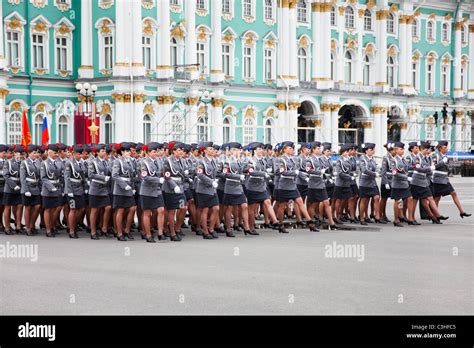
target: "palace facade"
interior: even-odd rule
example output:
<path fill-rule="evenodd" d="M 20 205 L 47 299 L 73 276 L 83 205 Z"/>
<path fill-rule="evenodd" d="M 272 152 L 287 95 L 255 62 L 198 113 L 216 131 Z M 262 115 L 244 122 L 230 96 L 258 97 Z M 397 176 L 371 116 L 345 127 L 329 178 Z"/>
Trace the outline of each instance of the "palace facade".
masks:
<path fill-rule="evenodd" d="M 474 114 L 474 5 L 473 1 L 354 0 L 109 0 L 1 0 L 0 12 L 0 143 L 19 143 L 21 139 L 21 118 L 23 111 L 27 110 L 34 143 L 40 143 L 42 118 L 47 117 L 52 142 L 75 143 L 75 113 L 85 110 L 77 95 L 76 83 L 87 83 L 98 85 L 94 100 L 98 118 L 100 142 L 109 143 L 130 140 L 138 142 L 177 140 L 196 142 L 209 139 L 217 143 L 237 141 L 245 144 L 255 140 L 271 143 L 287 140 L 302 141 L 357 142 L 370 141 L 382 145 L 387 139 L 404 141 L 448 139 L 451 151 L 468 151 L 471 146 L 471 118 Z"/>

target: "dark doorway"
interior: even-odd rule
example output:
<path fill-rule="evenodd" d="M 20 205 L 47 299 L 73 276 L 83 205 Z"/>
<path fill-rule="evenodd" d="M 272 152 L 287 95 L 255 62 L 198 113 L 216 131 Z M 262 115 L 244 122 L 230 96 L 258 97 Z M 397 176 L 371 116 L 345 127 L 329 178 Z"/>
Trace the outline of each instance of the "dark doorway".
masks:
<path fill-rule="evenodd" d="M 339 120 L 338 124 L 339 130 L 339 143 L 343 144 L 348 143 L 354 143 L 360 146 L 364 141 L 363 133 L 363 129 L 358 126 L 358 121 L 363 115 L 363 110 L 359 106 L 351 105 L 344 105 L 339 111 Z"/>
<path fill-rule="evenodd" d="M 315 113 L 313 106 L 310 102 L 304 101 L 298 109 L 298 142 L 311 142 L 315 141 L 315 132 L 314 125 L 312 119 Z"/>
<path fill-rule="evenodd" d="M 397 142 L 401 141 L 401 129 L 400 125 L 401 119 L 401 112 L 400 108 L 396 106 L 392 106 L 387 113 L 387 139 L 393 142 Z"/>

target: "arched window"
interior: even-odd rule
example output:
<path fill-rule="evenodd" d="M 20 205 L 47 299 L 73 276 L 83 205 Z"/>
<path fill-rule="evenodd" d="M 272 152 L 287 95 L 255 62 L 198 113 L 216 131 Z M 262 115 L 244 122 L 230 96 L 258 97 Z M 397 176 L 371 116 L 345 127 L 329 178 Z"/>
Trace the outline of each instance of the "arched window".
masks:
<path fill-rule="evenodd" d="M 419 23 L 417 19 L 414 19 L 412 23 L 412 37 L 418 39 L 419 37 L 419 27 L 418 23 Z"/>
<path fill-rule="evenodd" d="M 420 87 L 419 78 L 419 67 L 418 60 L 413 60 L 412 63 L 412 83 L 415 90 L 419 91 Z"/>
<path fill-rule="evenodd" d="M 114 126 L 112 118 L 112 116 L 108 114 L 104 117 L 104 143 L 109 144 L 114 142 Z"/>
<path fill-rule="evenodd" d="M 448 59 L 448 63 L 445 62 L 446 57 L 443 59 L 443 63 L 441 66 L 441 93 L 445 94 L 449 93 L 450 89 L 450 62 Z"/>
<path fill-rule="evenodd" d="M 354 28 L 354 10 L 351 6 L 347 6 L 345 10 L 345 27 L 348 28 Z"/>
<path fill-rule="evenodd" d="M 297 6 L 297 21 L 300 23 L 307 23 L 308 21 L 308 8 L 307 1 L 305 0 L 299 0 Z"/>
<path fill-rule="evenodd" d="M 302 48 L 299 48 L 298 53 L 298 76 L 300 81 L 307 81 L 307 64 L 308 62 L 306 49 Z"/>
<path fill-rule="evenodd" d="M 8 122 L 8 143 L 11 144 L 20 144 L 21 142 L 21 129 L 22 131 L 21 117 L 22 117 L 20 112 L 12 112 L 9 117 Z"/>
<path fill-rule="evenodd" d="M 244 118 L 243 133 L 243 142 L 244 144 L 248 144 L 254 141 L 255 141 L 255 131 L 253 118 L 249 117 Z"/>
<path fill-rule="evenodd" d="M 351 83 L 353 82 L 352 78 L 353 72 L 353 59 L 352 54 L 350 51 L 346 51 L 345 56 L 345 74 L 344 81 L 347 83 Z"/>
<path fill-rule="evenodd" d="M 171 39 L 170 48 L 170 52 L 171 56 L 170 58 L 172 67 L 178 65 L 178 44 L 176 39 L 174 38 Z"/>
<path fill-rule="evenodd" d="M 444 42 L 448 42 L 449 40 L 449 28 L 448 23 L 443 23 L 442 26 L 441 34 L 442 36 L 442 41 Z"/>
<path fill-rule="evenodd" d="M 330 18 L 331 26 L 336 26 L 336 19 L 337 17 L 336 8 L 337 7 L 333 6 L 331 8 L 330 14 Z"/>
<path fill-rule="evenodd" d="M 272 131 L 273 123 L 271 119 L 267 119 L 265 123 L 265 137 L 264 142 L 267 143 L 272 143 Z"/>
<path fill-rule="evenodd" d="M 430 58 L 428 58 L 426 66 L 426 79 L 425 83 L 426 91 L 430 93 L 434 92 L 435 80 L 434 82 L 435 76 L 435 63 L 434 59 L 430 61 Z"/>
<path fill-rule="evenodd" d="M 466 73 L 468 70 L 468 66 L 467 59 L 462 59 L 461 65 L 460 80 L 461 90 L 463 90 L 466 94 L 467 90 L 467 86 Z"/>
<path fill-rule="evenodd" d="M 373 30 L 372 29 L 372 12 L 368 9 L 367 8 L 364 12 L 364 30 L 369 31 Z"/>
<path fill-rule="evenodd" d="M 274 0 L 265 0 L 264 16 L 265 20 L 274 20 L 275 17 L 274 12 Z"/>
<path fill-rule="evenodd" d="M 231 141 L 231 136 L 230 138 L 231 132 L 231 123 L 228 117 L 225 117 L 223 121 L 223 143 L 227 143 Z"/>
<path fill-rule="evenodd" d="M 467 43 L 466 30 L 467 32 L 466 25 L 463 25 L 461 29 L 461 42 L 462 44 L 466 44 Z"/>
<path fill-rule="evenodd" d="M 427 22 L 426 33 L 427 40 L 431 40 L 430 41 L 434 40 L 434 22 L 431 20 L 430 20 Z"/>
<path fill-rule="evenodd" d="M 197 125 L 198 139 L 199 142 L 206 141 L 208 140 L 208 118 L 206 117 L 199 117 L 197 121 Z"/>
<path fill-rule="evenodd" d="M 58 120 L 58 141 L 61 143 L 69 144 L 68 135 L 68 120 L 67 116 L 63 115 L 61 115 Z"/>
<path fill-rule="evenodd" d="M 99 69 L 102 70 L 111 71 L 113 67 L 114 61 L 114 31 L 115 31 L 113 22 L 107 18 L 102 18 L 96 25 L 98 35 L 99 45 Z"/>
<path fill-rule="evenodd" d="M 34 118 L 34 144 L 40 145 L 41 143 L 42 145 L 42 126 L 44 115 L 45 114 L 39 113 L 41 114 L 36 114 Z"/>
<path fill-rule="evenodd" d="M 371 61 L 368 55 L 366 54 L 364 57 L 363 76 L 363 85 L 367 86 L 370 85 L 371 77 Z"/>
<path fill-rule="evenodd" d="M 180 112 L 176 112 L 172 114 L 171 121 L 171 134 L 175 141 L 181 141 L 183 137 L 184 127 L 182 118 Z"/>
<path fill-rule="evenodd" d="M 151 134 L 152 124 L 152 120 L 151 116 L 147 114 L 148 115 L 144 115 L 143 120 L 143 141 L 146 145 L 147 144 L 151 142 Z"/>
<path fill-rule="evenodd" d="M 396 81 L 396 68 L 395 61 L 394 57 L 390 56 L 387 59 L 387 82 L 390 87 L 395 87 Z"/>
<path fill-rule="evenodd" d="M 449 139 L 450 137 L 449 138 L 448 126 L 443 124 L 441 127 L 441 139 Z"/>
<path fill-rule="evenodd" d="M 395 20 L 394 15 L 393 13 L 389 13 L 387 19 L 387 33 L 391 34 L 395 34 Z"/>

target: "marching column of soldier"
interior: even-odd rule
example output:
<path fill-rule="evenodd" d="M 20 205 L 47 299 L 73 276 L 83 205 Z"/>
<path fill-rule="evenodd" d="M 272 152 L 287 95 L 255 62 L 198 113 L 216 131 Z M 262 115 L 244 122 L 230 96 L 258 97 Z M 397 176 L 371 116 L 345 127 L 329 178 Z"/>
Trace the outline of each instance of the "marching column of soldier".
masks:
<path fill-rule="evenodd" d="M 54 237 L 64 229 L 70 237 L 77 240 L 79 231 L 88 231 L 92 240 L 116 237 L 119 242 L 134 239 L 131 231 L 138 231 L 146 242 L 153 243 L 163 240 L 181 241 L 185 235 L 182 229 L 188 228 L 205 239 L 217 239 L 220 233 L 233 238 L 238 231 L 251 236 L 259 236 L 257 220 L 262 219 L 261 228 L 277 230 L 281 233 L 289 233 L 289 226 L 317 232 L 323 227 L 329 230 L 342 229 L 349 224 L 392 224 L 397 227 L 421 225 L 415 218 L 418 204 L 421 218 L 438 225 L 448 218 L 442 215 L 439 206 L 440 197 L 451 196 L 462 218 L 472 216 L 464 211 L 449 178 L 448 142 L 443 140 L 432 144 L 424 141 L 411 143 L 389 142 L 384 145 L 387 151 L 379 166 L 373 157 L 376 144 L 343 144 L 338 148 L 336 160 L 330 143 L 315 142 L 298 144 L 287 141 L 274 145 L 256 142 L 243 146 L 235 141 L 221 146 L 209 142 L 186 144 L 181 142 L 138 144 L 134 143 L 73 145 L 53 144 L 43 146 L 0 145 L 0 228 L 6 235 L 23 234 L 33 236 L 44 230 L 47 237 Z M 393 214 L 387 214 L 389 198 L 393 203 Z"/>

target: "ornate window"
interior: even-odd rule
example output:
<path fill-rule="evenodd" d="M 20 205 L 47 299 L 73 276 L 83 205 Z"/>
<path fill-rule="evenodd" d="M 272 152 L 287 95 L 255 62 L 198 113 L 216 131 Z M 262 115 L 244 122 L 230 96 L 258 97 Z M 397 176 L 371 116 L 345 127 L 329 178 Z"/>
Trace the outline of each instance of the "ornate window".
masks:
<path fill-rule="evenodd" d="M 206 43 L 202 42 L 198 42 L 196 51 L 197 57 L 197 62 L 200 66 L 200 67 L 202 74 L 207 75 L 208 67 L 207 60 L 206 47 Z"/>
<path fill-rule="evenodd" d="M 208 139 L 208 117 L 206 116 L 202 116 L 198 118 L 197 122 L 198 142 L 207 141 Z"/>
<path fill-rule="evenodd" d="M 412 23 L 412 37 L 417 40 L 418 40 L 420 35 L 419 32 L 419 21 L 416 19 L 414 19 Z"/>
<path fill-rule="evenodd" d="M 61 115 L 58 120 L 58 141 L 61 143 L 69 144 L 70 143 L 68 137 L 68 126 L 69 122 L 68 121 L 68 117 L 65 115 Z"/>
<path fill-rule="evenodd" d="M 55 73 L 60 75 L 65 76 L 72 73 L 72 43 L 73 39 L 72 30 L 74 30 L 74 26 L 67 19 L 63 19 L 55 25 Z"/>
<path fill-rule="evenodd" d="M 396 60 L 394 56 L 388 56 L 387 61 L 387 82 L 390 87 L 395 87 L 396 85 L 397 70 L 396 67 Z"/>
<path fill-rule="evenodd" d="M 243 125 L 243 143 L 248 144 L 254 141 L 255 141 L 255 131 L 254 122 L 253 118 L 249 117 L 245 117 Z"/>
<path fill-rule="evenodd" d="M 412 60 L 412 82 L 414 89 L 418 91 L 420 90 L 419 71 L 419 65 L 418 60 L 414 60 L 413 62 Z"/>
<path fill-rule="evenodd" d="M 264 20 L 267 21 L 271 21 L 275 20 L 275 0 L 264 0 Z"/>
<path fill-rule="evenodd" d="M 434 41 L 435 39 L 435 22 L 432 20 L 428 20 L 426 26 L 426 37 L 428 41 Z"/>
<path fill-rule="evenodd" d="M 308 23 L 308 5 L 306 0 L 298 0 L 297 7 L 297 21 L 300 23 Z"/>
<path fill-rule="evenodd" d="M 372 12 L 368 9 L 367 8 L 364 12 L 364 30 L 367 31 L 371 31 L 373 30 L 372 25 Z"/>
<path fill-rule="evenodd" d="M 331 7 L 330 16 L 330 20 L 331 26 L 336 26 L 337 22 L 336 23 L 337 17 L 337 11 L 335 6 L 333 6 Z"/>
<path fill-rule="evenodd" d="M 96 22 L 96 27 L 98 31 L 99 53 L 99 70 L 104 74 L 111 74 L 114 62 L 114 31 L 115 31 L 113 22 L 107 18 L 103 18 Z"/>
<path fill-rule="evenodd" d="M 468 66 L 467 57 L 465 56 L 463 56 L 461 60 L 460 82 L 460 86 L 462 90 L 465 94 L 467 91 L 467 86 L 466 73 L 468 70 Z"/>
<path fill-rule="evenodd" d="M 34 144 L 42 144 L 42 126 L 43 122 L 44 114 L 40 113 L 42 114 L 36 114 L 34 117 L 34 130 L 33 128 L 34 136 Z"/>
<path fill-rule="evenodd" d="M 354 10 L 351 6 L 347 6 L 345 9 L 345 27 L 348 28 L 354 28 Z"/>
<path fill-rule="evenodd" d="M 435 84 L 436 66 L 436 62 L 437 56 L 432 52 L 427 55 L 426 62 L 426 68 L 425 89 L 428 94 L 434 93 L 435 89 Z"/>
<path fill-rule="evenodd" d="M 20 32 L 17 31 L 7 30 L 6 35 L 7 60 L 8 64 L 13 67 L 18 67 L 22 65 L 22 62 L 20 58 Z"/>
<path fill-rule="evenodd" d="M 307 51 L 305 48 L 301 47 L 298 51 L 298 76 L 300 81 L 307 81 L 308 79 L 308 56 Z"/>
<path fill-rule="evenodd" d="M 156 31 L 157 27 L 153 19 L 148 18 L 143 21 L 142 38 L 142 61 L 144 66 L 147 71 L 155 70 L 156 64 Z"/>
<path fill-rule="evenodd" d="M 114 129 L 114 125 L 112 117 L 110 114 L 106 114 L 103 119 L 104 119 L 104 128 L 103 132 L 104 138 L 103 136 L 104 142 L 105 144 L 109 144 L 114 142 L 114 136 L 115 132 Z"/>
<path fill-rule="evenodd" d="M 225 15 L 231 16 L 233 12 L 232 0 L 222 0 L 222 14 Z"/>
<path fill-rule="evenodd" d="M 150 115 L 146 114 L 143 118 L 143 142 L 146 144 L 150 143 L 151 141 L 152 121 L 152 117 Z"/>
<path fill-rule="evenodd" d="M 464 44 L 462 45 L 467 44 L 467 36 L 466 34 L 467 30 L 467 26 L 465 25 L 464 24 L 461 28 L 461 43 Z"/>
<path fill-rule="evenodd" d="M 335 50 L 331 51 L 330 66 L 330 77 L 333 82 L 336 78 L 336 61 L 335 56 L 336 56 L 334 51 Z"/>
<path fill-rule="evenodd" d="M 369 55 L 366 54 L 364 57 L 363 76 L 363 85 L 367 86 L 370 85 L 371 81 L 371 60 L 369 56 Z"/>
<path fill-rule="evenodd" d="M 42 34 L 32 34 L 32 70 L 35 71 L 39 70 L 43 70 L 47 67 L 46 58 L 47 46 L 46 35 Z"/>
<path fill-rule="evenodd" d="M 267 143 L 272 143 L 272 131 L 273 123 L 272 119 L 268 118 L 265 122 L 265 131 L 264 142 Z"/>
<path fill-rule="evenodd" d="M 255 11 L 254 0 L 242 0 L 242 12 L 244 19 L 248 19 L 256 17 L 255 16 Z"/>
<path fill-rule="evenodd" d="M 429 116 L 427 120 L 425 120 L 425 140 L 429 141 L 430 140 L 434 140 L 435 137 L 435 133 L 434 120 L 433 116 Z"/>
<path fill-rule="evenodd" d="M 442 58 L 441 73 L 441 87 L 440 89 L 442 94 L 448 94 L 450 91 L 450 68 L 451 60 L 449 56 L 445 56 Z"/>
<path fill-rule="evenodd" d="M 393 13 L 389 13 L 387 19 L 387 33 L 391 34 L 395 34 L 395 16 Z"/>
<path fill-rule="evenodd" d="M 231 47 L 229 44 L 226 44 L 222 45 L 222 61 L 223 71 L 225 76 L 231 76 Z"/>
<path fill-rule="evenodd" d="M 225 117 L 223 121 L 223 143 L 227 143 L 231 141 L 231 136 L 230 138 L 231 132 L 231 122 L 229 118 L 230 117 Z"/>
<path fill-rule="evenodd" d="M 243 63 L 242 76 L 243 80 L 248 81 L 253 81 L 256 77 L 256 53 L 255 55 L 256 47 L 256 42 L 258 39 L 257 35 L 254 32 L 248 31 L 241 37 L 242 41 L 242 53 Z"/>
<path fill-rule="evenodd" d="M 182 112 L 178 111 L 177 111 L 172 114 L 171 119 L 171 135 L 174 140 L 178 141 L 182 141 L 183 137 L 184 128 L 184 124 L 182 116 Z"/>
<path fill-rule="evenodd" d="M 353 83 L 353 64 L 354 64 L 353 60 L 353 56 L 351 52 L 352 51 L 346 51 L 345 56 L 345 70 L 344 81 L 347 83 Z"/>
<path fill-rule="evenodd" d="M 171 65 L 174 66 L 178 65 L 178 44 L 176 39 L 175 38 L 171 38 L 170 49 L 170 53 L 171 57 L 170 58 Z"/>
<path fill-rule="evenodd" d="M 196 0 L 196 9 L 199 10 L 205 10 L 203 11 L 207 10 L 206 4 L 206 0 Z"/>
<path fill-rule="evenodd" d="M 22 125 L 21 118 L 22 116 L 20 112 L 16 111 L 10 114 L 8 120 L 8 143 L 11 144 L 20 144 L 21 142 L 22 134 L 21 136 Z"/>
<path fill-rule="evenodd" d="M 11 14 L 4 18 L 5 28 L 4 26 L 6 43 L 5 44 L 6 52 L 7 64 L 11 67 L 11 71 L 15 73 L 19 71 L 19 70 L 24 71 L 24 26 L 27 22 L 16 12 L 11 13 Z"/>
<path fill-rule="evenodd" d="M 266 48 L 265 50 L 264 48 L 264 80 L 266 81 L 271 80 L 275 80 L 276 78 L 276 67 L 275 50 L 270 48 Z"/>
<path fill-rule="evenodd" d="M 448 43 L 450 40 L 449 35 L 450 37 L 449 28 L 449 24 L 447 23 L 443 23 L 442 25 L 441 34 L 442 40 L 444 43 Z"/>

